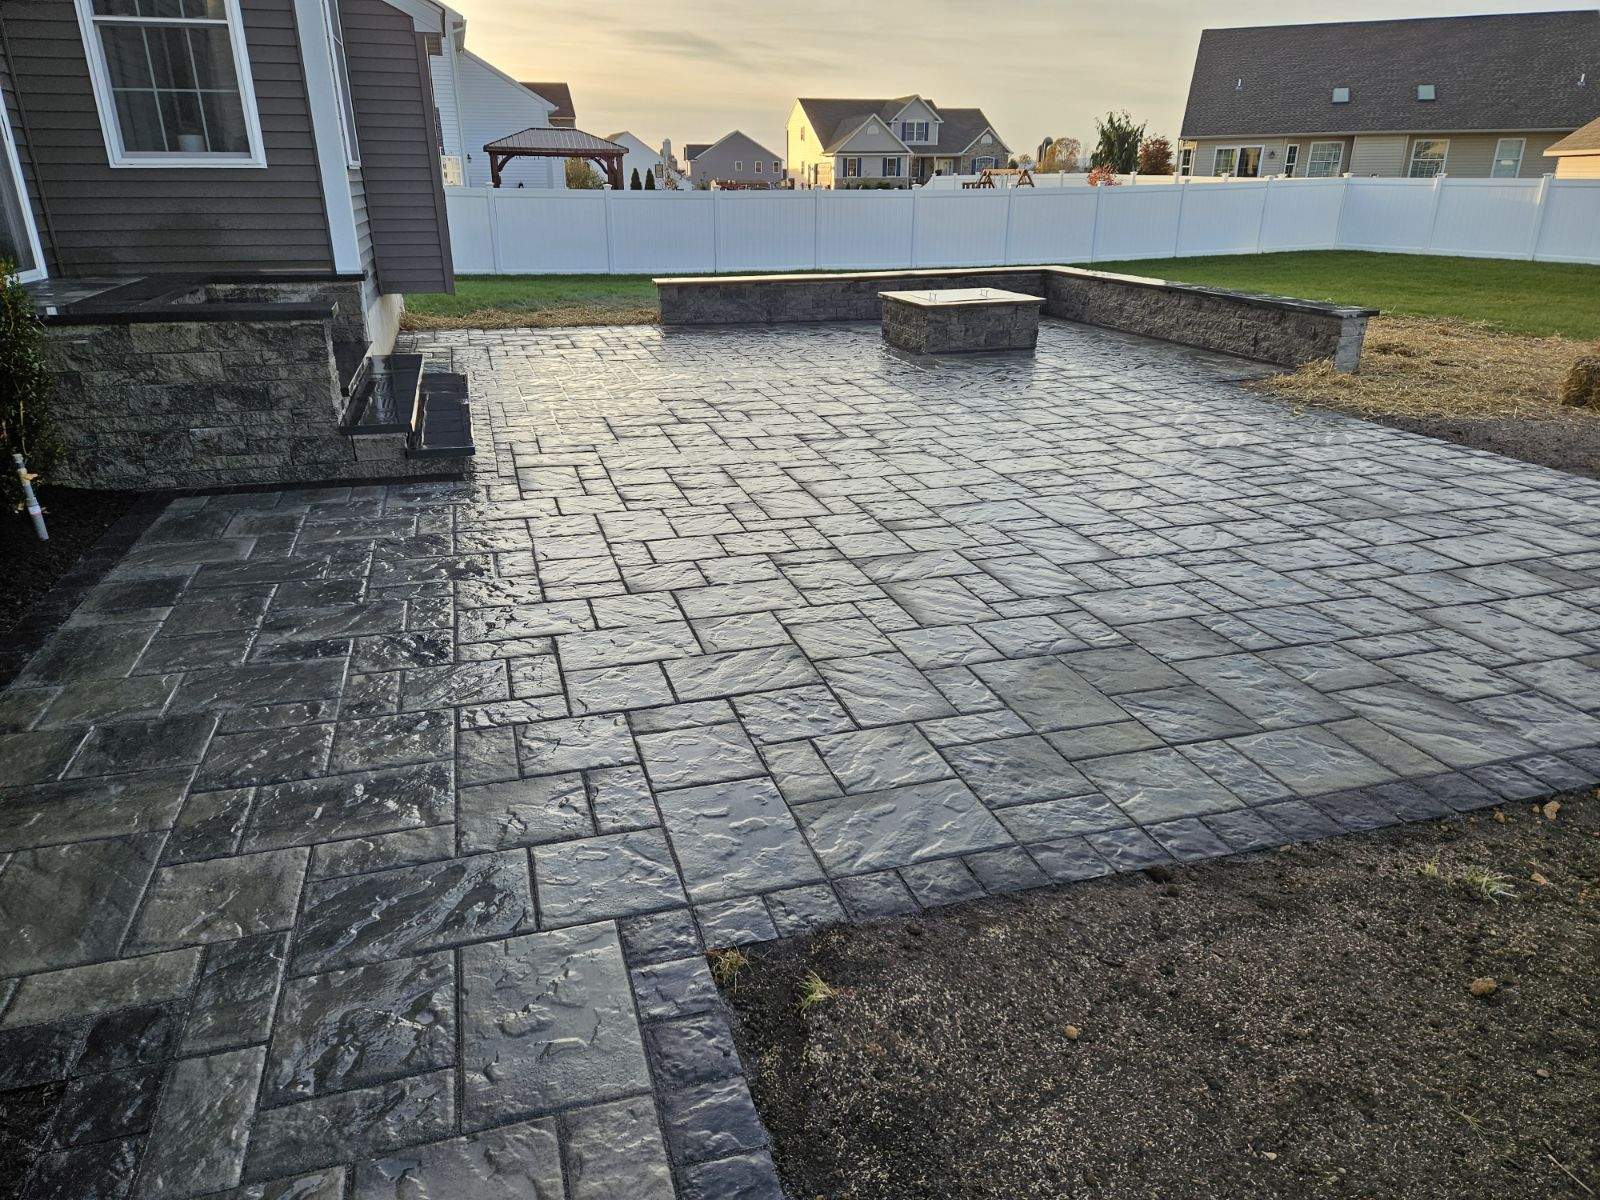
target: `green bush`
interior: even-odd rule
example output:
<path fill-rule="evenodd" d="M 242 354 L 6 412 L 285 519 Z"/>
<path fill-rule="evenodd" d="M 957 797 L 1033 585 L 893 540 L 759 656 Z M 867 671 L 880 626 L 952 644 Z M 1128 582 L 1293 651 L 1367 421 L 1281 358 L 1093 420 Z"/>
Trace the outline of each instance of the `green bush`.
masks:
<path fill-rule="evenodd" d="M 14 265 L 0 259 L 0 451 L 4 460 L 0 468 L 5 498 L 20 506 L 22 493 L 11 455 L 23 453 L 32 472 L 42 475 L 61 460 L 60 443 L 50 423 L 48 407 L 54 379 L 47 360 L 45 338 L 30 295 L 16 278 Z"/>

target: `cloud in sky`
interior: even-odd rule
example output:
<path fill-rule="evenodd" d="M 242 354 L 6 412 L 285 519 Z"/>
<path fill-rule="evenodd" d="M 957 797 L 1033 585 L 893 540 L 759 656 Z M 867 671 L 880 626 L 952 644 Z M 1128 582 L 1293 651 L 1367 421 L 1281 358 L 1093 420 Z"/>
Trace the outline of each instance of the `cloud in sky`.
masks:
<path fill-rule="evenodd" d="M 982 106 L 1013 150 L 1032 149 L 1045 135 L 1091 136 L 1097 114 L 1125 108 L 1154 132 L 1176 137 L 1200 30 L 1207 27 L 1326 20 L 1330 10 L 1310 0 L 1122 0 L 1089 4 L 1067 0 L 924 0 L 911 7 L 874 0 L 812 0 L 784 5 L 764 0 L 587 0 L 579 5 L 548 0 L 447 0 L 468 18 L 467 47 L 517 78 L 564 79 L 572 85 L 579 127 L 602 134 L 628 128 L 649 142 L 711 141 L 737 127 L 783 156 L 785 123 L 795 97 L 922 94 L 941 104 Z M 1592 6 L 1575 0 L 1414 0 L 1402 13 L 1386 0 L 1350 0 L 1337 15 L 1343 20 Z"/>

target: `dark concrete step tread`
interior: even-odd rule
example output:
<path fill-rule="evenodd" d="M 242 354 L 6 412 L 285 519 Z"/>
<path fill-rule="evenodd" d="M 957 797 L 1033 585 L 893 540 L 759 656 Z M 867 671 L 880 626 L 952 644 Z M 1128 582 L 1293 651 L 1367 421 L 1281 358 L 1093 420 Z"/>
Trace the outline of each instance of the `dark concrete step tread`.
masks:
<path fill-rule="evenodd" d="M 475 455 L 469 406 L 464 402 L 447 395 L 430 392 L 426 396 L 422 425 L 414 445 L 406 452 L 409 458 L 457 458 Z"/>
<path fill-rule="evenodd" d="M 351 404 L 341 429 L 348 435 L 415 434 L 421 422 L 423 361 L 421 355 L 372 356 L 369 383 Z"/>

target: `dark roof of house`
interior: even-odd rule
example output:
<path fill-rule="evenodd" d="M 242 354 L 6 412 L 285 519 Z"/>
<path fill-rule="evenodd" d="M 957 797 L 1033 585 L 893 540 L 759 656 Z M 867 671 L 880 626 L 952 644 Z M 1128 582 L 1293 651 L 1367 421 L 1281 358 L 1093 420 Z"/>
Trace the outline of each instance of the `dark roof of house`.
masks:
<path fill-rule="evenodd" d="M 570 127 L 575 124 L 575 111 L 569 84 L 565 82 L 531 82 L 523 81 L 522 86 L 534 92 L 555 106 L 549 117 L 552 125 Z"/>
<path fill-rule="evenodd" d="M 1600 104 L 1600 10 L 1569 11 L 1216 29 L 1202 31 L 1181 134 L 1184 138 L 1284 133 L 1453 132 L 1504 130 L 1573 129 L 1592 118 Z M 1436 100 L 1418 101 L 1417 86 L 1434 84 Z M 1349 103 L 1333 104 L 1334 87 L 1349 87 Z"/>
<path fill-rule="evenodd" d="M 1561 156 L 1569 154 L 1579 154 L 1600 153 L 1600 118 L 1597 118 L 1551 146 L 1544 153 L 1548 156 Z"/>
<path fill-rule="evenodd" d="M 712 143 L 686 143 L 683 147 L 684 161 L 687 162 L 691 161 L 709 148 Z"/>
<path fill-rule="evenodd" d="M 531 127 L 485 144 L 484 151 L 521 151 L 539 153 L 558 153 L 596 151 L 612 151 L 626 154 L 626 147 L 580 130 L 549 127 Z"/>
<path fill-rule="evenodd" d="M 825 151 L 832 152 L 858 130 L 869 117 L 877 115 L 886 125 L 913 100 L 920 97 L 904 96 L 895 98 L 799 98 L 798 102 L 821 140 Z M 958 154 L 965 149 L 987 128 L 994 128 L 980 108 L 944 108 L 923 97 L 922 100 L 942 118 L 936 143 L 912 146 L 913 153 L 949 155 Z"/>

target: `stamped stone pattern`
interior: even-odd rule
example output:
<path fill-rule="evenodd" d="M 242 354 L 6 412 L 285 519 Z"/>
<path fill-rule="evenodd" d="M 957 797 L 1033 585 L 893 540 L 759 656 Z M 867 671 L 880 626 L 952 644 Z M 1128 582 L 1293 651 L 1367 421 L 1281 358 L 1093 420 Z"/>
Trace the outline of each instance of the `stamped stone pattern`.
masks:
<path fill-rule="evenodd" d="M 251 1200 L 467 1196 L 778 1198 L 776 1177 L 704 951 L 1026 888 L 1445 815 L 1600 782 L 1600 484 L 1332 415 L 1293 415 L 1237 386 L 1254 367 L 1045 319 L 1035 359 L 914 360 L 885 351 L 872 325 L 673 332 L 637 328 L 438 334 L 418 349 L 471 379 L 487 444 L 470 481 L 200 496 L 174 501 L 0 697 L 0 1117 L 44 1122 L 22 1195 Z"/>

